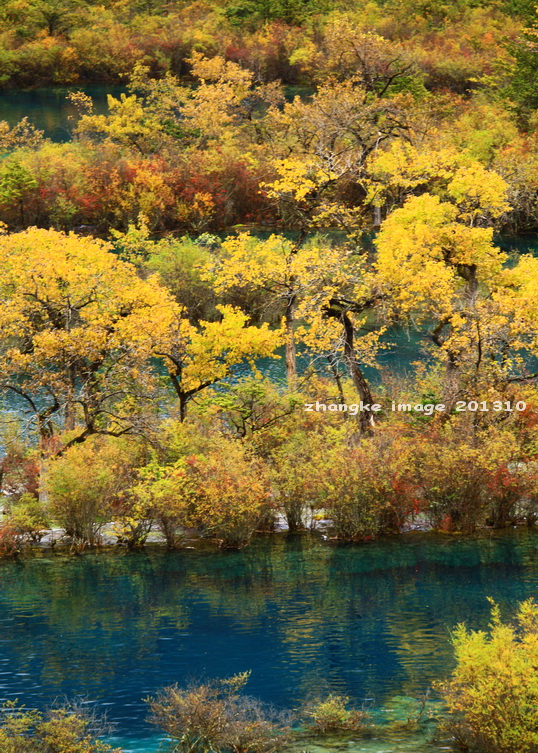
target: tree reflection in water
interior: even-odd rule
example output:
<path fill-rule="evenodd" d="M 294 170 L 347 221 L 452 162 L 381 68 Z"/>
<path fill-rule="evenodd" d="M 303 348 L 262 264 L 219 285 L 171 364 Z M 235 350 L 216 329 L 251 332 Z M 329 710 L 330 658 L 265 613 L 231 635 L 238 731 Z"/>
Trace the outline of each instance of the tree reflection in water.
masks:
<path fill-rule="evenodd" d="M 137 739 L 149 735 L 142 698 L 169 684 L 193 677 L 221 677 L 252 669 L 248 692 L 283 708 L 297 705 L 315 693 L 330 690 L 380 706 L 393 695 L 421 696 L 434 679 L 444 675 L 452 662 L 447 629 L 463 620 L 472 628 L 486 627 L 489 615 L 488 595 L 504 606 L 536 594 L 538 579 L 538 535 L 530 531 L 499 532 L 466 539 L 416 534 L 355 546 L 334 546 L 305 535 L 262 538 L 243 551 L 216 552 L 210 549 L 169 552 L 151 548 L 138 552 L 107 550 L 77 557 L 41 552 L 17 562 L 0 562 L 0 696 L 41 707 L 58 697 L 83 694 L 104 704 L 121 737 Z"/>

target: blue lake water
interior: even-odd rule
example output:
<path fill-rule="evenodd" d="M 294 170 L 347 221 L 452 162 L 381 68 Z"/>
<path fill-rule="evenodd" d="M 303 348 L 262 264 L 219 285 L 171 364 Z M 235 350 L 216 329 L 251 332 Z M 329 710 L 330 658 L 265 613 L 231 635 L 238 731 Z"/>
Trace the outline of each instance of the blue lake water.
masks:
<path fill-rule="evenodd" d="M 10 125 L 14 125 L 25 117 L 39 129 L 44 131 L 45 136 L 57 142 L 69 141 L 72 137 L 73 119 L 76 115 L 76 110 L 68 98 L 69 91 L 81 91 L 92 97 L 95 115 L 108 113 L 107 95 L 110 94 L 117 98 L 128 90 L 126 86 L 92 84 L 86 86 L 52 87 L 45 87 L 28 90 L 8 90 L 0 91 L 0 120 L 6 120 Z M 313 91 L 308 87 L 294 87 L 290 86 L 285 88 L 286 98 L 291 99 L 298 94 L 304 97 L 309 95 Z"/>
<path fill-rule="evenodd" d="M 14 125 L 25 117 L 40 130 L 44 131 L 45 136 L 57 142 L 69 141 L 72 137 L 73 119 L 76 115 L 76 109 L 67 98 L 69 91 L 83 91 L 93 98 L 95 114 L 103 114 L 108 112 L 107 95 L 111 94 L 116 97 L 126 91 L 126 87 L 98 85 L 93 86 L 53 87 L 41 88 L 30 90 L 10 90 L 0 91 L 0 120 L 6 120 L 10 125 Z"/>
<path fill-rule="evenodd" d="M 143 698 L 169 684 L 197 677 L 220 677 L 252 669 L 248 692 L 280 707 L 294 707 L 314 694 L 334 690 L 377 708 L 395 695 L 421 696 L 433 681 L 447 674 L 452 663 L 448 629 L 463 620 L 476 629 L 488 625 L 488 595 L 509 611 L 521 599 L 538 595 L 538 532 L 523 530 L 485 534 L 470 538 L 414 534 L 356 546 L 334 546 L 306 536 L 261 538 L 241 552 L 147 550 L 139 552 L 107 551 L 75 557 L 44 552 L 16 562 L 0 561 L 0 699 L 17 699 L 29 706 L 43 707 L 57 699 L 83 695 L 103 709 L 117 726 L 115 737 L 128 751 L 154 753 L 159 743 L 147 722 Z"/>

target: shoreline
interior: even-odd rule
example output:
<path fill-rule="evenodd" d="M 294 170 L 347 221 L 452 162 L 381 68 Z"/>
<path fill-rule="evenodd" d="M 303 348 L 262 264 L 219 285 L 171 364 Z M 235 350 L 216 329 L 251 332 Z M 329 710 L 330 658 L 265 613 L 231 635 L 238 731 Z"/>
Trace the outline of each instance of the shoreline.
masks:
<path fill-rule="evenodd" d="M 239 547 L 222 547 L 218 539 L 205 538 L 192 532 L 187 533 L 183 543 L 175 547 L 167 547 L 163 536 L 156 531 L 152 532 L 145 543 L 132 547 L 123 542 L 116 540 L 113 534 L 105 531 L 101 542 L 91 545 L 87 544 L 79 545 L 65 537 L 64 529 L 56 528 L 51 530 L 38 542 L 25 542 L 21 550 L 12 555 L 0 557 L 0 562 L 21 559 L 30 554 L 43 553 L 76 556 L 87 553 L 116 552 L 132 553 L 136 552 L 155 551 L 166 553 L 191 551 L 209 553 L 237 552 L 252 551 L 252 545 L 271 539 L 271 545 L 288 539 L 309 538 L 312 542 L 336 548 L 357 547 L 400 541 L 407 542 L 412 539 L 436 537 L 451 541 L 474 541 L 478 539 L 493 538 L 522 531 L 538 532 L 538 527 L 521 523 L 500 528 L 484 526 L 471 533 L 440 531 L 431 527 L 427 528 L 422 526 L 408 527 L 404 530 L 390 534 L 386 533 L 375 538 L 360 540 L 346 540 L 326 535 L 323 528 L 292 531 L 283 526 L 272 531 L 257 531 L 246 545 Z"/>

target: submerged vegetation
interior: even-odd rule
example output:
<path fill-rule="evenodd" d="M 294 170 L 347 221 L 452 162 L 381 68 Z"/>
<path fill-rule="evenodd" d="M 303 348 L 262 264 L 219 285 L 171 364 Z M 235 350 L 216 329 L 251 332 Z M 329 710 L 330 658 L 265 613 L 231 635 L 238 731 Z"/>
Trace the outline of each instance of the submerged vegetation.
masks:
<path fill-rule="evenodd" d="M 519 605 L 515 625 L 502 623 L 499 607 L 493 603 L 490 632 L 468 630 L 465 625 L 459 625 L 452 635 L 456 664 L 450 679 L 436 684 L 444 702 L 416 701 L 406 721 L 395 722 L 396 726 L 411 733 L 422 725 L 426 729 L 432 720 L 437 727 L 430 728 L 430 734 L 450 735 L 456 750 L 480 753 L 531 753 L 536 750 L 536 666 L 538 605 L 530 599 Z M 191 681 L 184 686 L 172 685 L 146 700 L 150 721 L 164 736 L 161 749 L 181 753 L 275 753 L 280 750 L 314 741 L 321 736 L 342 743 L 357 737 L 373 736 L 378 730 L 375 721 L 365 708 L 354 708 L 347 697 L 333 693 L 320 697 L 291 712 L 280 711 L 245 694 L 244 690 L 250 676 L 249 671 L 219 680 Z M 16 701 L 5 704 L 0 714 L 0 742 L 5 753 L 122 753 L 102 739 L 112 731 L 87 704 L 57 706 L 43 713 L 20 706 Z"/>
<path fill-rule="evenodd" d="M 0 742 L 3 753 L 121 753 L 119 748 L 113 748 L 98 738 L 107 731 L 106 725 L 92 712 L 79 705 L 58 706 L 50 709 L 45 713 L 26 708 L 15 701 L 6 703 L 0 710 Z"/>

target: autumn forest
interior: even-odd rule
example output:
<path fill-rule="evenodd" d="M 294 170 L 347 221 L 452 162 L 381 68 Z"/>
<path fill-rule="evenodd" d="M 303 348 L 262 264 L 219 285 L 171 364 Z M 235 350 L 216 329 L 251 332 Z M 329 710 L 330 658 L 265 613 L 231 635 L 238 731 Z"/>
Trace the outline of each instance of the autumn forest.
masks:
<path fill-rule="evenodd" d="M 532 531 L 538 515 L 538 14 L 531 0 L 192 0 L 113 0 L 105 6 L 89 0 L 0 0 L 0 93 L 62 86 L 70 104 L 69 139 L 53 141 L 27 117 L 15 123 L 0 116 L 0 489 L 0 556 L 7 565 L 52 548 L 73 557 L 114 546 L 128 553 L 153 545 L 175 551 L 208 546 L 214 558 L 280 535 L 312 537 L 331 546 L 364 547 L 412 535 L 481 537 L 515 527 Z M 461 628 L 452 636 L 458 662 L 451 679 L 435 686 L 449 717 L 440 726 L 456 749 L 483 753 L 536 753 L 536 629 L 538 606 L 526 599 L 509 628 L 493 603 L 489 635 Z M 302 708 L 301 723 L 274 717 L 242 696 L 247 672 L 181 689 L 168 687 L 148 701 L 153 722 L 181 753 L 268 753 L 294 745 L 296 723 L 316 734 L 358 735 L 370 728 L 368 712 L 333 692 Z M 101 753 L 112 750 L 78 707 L 29 712 L 9 703 L 0 716 L 1 753 Z M 532 684 L 511 686 L 513 708 L 486 708 L 484 698 L 505 692 L 506 677 L 487 675 L 492 654 L 511 649 L 514 677 L 533 666 Z M 106 112 L 96 109 L 91 92 L 94 84 L 111 87 Z M 211 720 L 217 712 L 228 720 L 219 728 Z"/>

